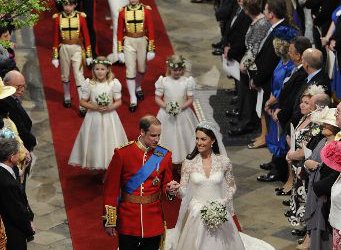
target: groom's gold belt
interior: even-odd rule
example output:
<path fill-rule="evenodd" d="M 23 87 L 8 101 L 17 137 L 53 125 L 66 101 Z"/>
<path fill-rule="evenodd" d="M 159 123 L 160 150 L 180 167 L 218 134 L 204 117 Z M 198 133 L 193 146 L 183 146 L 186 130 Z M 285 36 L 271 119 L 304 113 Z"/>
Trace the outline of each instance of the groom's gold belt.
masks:
<path fill-rule="evenodd" d="M 154 194 L 147 196 L 142 196 L 132 195 L 124 192 L 123 191 L 121 195 L 122 201 L 133 203 L 141 204 L 145 204 L 152 203 L 158 200 L 160 200 L 161 196 L 161 192 L 158 192 Z"/>

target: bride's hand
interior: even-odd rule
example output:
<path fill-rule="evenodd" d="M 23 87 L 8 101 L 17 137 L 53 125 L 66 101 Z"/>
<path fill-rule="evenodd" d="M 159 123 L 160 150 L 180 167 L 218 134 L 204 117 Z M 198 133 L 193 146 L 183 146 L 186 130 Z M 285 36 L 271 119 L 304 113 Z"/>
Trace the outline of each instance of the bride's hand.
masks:
<path fill-rule="evenodd" d="M 166 187 L 166 191 L 171 194 L 173 194 L 173 195 L 177 193 L 180 186 L 181 185 L 177 182 L 173 180 L 169 182 Z"/>

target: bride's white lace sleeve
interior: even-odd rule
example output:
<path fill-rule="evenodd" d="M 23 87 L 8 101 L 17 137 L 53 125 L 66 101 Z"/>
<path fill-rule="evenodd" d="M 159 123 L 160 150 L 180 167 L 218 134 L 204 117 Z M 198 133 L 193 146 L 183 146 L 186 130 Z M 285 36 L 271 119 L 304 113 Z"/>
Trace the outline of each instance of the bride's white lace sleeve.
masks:
<path fill-rule="evenodd" d="M 185 196 L 187 187 L 189 181 L 190 173 L 190 165 L 189 160 L 186 159 L 183 163 L 182 165 L 181 172 L 181 176 L 179 192 L 181 198 Z"/>
<path fill-rule="evenodd" d="M 236 186 L 234 177 L 232 169 L 232 165 L 229 158 L 227 157 L 223 157 L 224 165 L 225 166 L 224 173 L 225 182 L 224 189 L 224 198 L 228 207 L 229 212 L 233 215 L 234 214 L 233 201 L 233 197 L 236 191 Z"/>

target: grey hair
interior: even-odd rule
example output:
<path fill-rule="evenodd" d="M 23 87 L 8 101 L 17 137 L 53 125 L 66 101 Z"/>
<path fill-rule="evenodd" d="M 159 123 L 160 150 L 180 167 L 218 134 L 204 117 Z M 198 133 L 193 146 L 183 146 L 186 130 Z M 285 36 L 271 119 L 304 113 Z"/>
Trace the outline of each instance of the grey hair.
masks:
<path fill-rule="evenodd" d="M 16 139 L 12 138 L 7 139 L 1 138 L 0 141 L 0 162 L 4 162 L 10 158 L 10 156 L 17 153 L 19 149 L 18 142 L 17 143 Z"/>
<path fill-rule="evenodd" d="M 8 85 L 6 86 L 10 85 L 11 78 L 11 74 L 8 74 L 11 72 L 7 72 L 9 73 L 6 73 L 3 79 L 4 85 Z"/>

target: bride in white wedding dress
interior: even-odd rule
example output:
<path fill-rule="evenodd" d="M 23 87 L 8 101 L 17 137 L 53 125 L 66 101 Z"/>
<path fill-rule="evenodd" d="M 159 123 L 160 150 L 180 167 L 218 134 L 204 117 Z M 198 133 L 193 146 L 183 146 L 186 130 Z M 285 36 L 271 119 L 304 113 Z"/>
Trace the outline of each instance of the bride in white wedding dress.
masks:
<path fill-rule="evenodd" d="M 251 249 L 258 250 L 273 250 L 275 249 L 263 241 L 259 240 L 238 232 L 232 216 L 234 215 L 232 199 L 236 189 L 234 178 L 232 174 L 232 166 L 222 143 L 221 136 L 217 131 L 213 123 L 206 121 L 199 123 L 196 129 L 196 146 L 194 150 L 183 163 L 179 193 L 182 199 L 179 215 L 175 228 L 167 230 L 166 235 L 165 250 L 247 250 Z M 216 201 L 226 205 L 228 212 L 228 220 L 219 226 L 219 228 L 213 231 L 207 229 L 202 220 L 200 211 L 208 201 Z"/>

